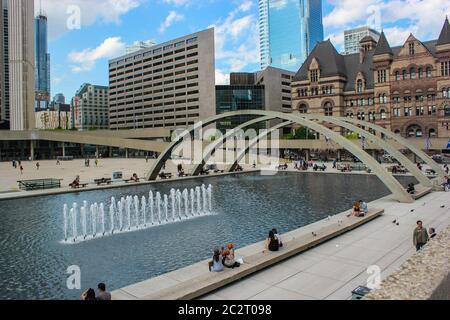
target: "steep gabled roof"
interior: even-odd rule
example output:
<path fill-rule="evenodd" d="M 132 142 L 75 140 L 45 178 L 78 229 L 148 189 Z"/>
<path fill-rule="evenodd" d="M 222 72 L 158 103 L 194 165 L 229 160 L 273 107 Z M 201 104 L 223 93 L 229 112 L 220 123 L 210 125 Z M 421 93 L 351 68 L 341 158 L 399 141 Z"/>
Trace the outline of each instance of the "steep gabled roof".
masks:
<path fill-rule="evenodd" d="M 294 78 L 294 81 L 302 81 L 308 79 L 308 75 L 309 67 L 311 63 L 314 58 L 318 61 L 321 70 L 320 75 L 321 77 L 342 76 L 346 77 L 346 72 L 344 58 L 343 56 L 339 54 L 329 39 L 326 41 L 318 42 L 313 50 Z"/>
<path fill-rule="evenodd" d="M 393 53 L 391 48 L 388 42 L 384 33 L 383 31 L 380 36 L 380 38 L 377 44 L 374 55 L 390 54 L 392 55 Z"/>
<path fill-rule="evenodd" d="M 450 26 L 448 18 L 446 18 L 444 25 L 442 29 L 436 45 L 439 45 L 450 44 Z"/>

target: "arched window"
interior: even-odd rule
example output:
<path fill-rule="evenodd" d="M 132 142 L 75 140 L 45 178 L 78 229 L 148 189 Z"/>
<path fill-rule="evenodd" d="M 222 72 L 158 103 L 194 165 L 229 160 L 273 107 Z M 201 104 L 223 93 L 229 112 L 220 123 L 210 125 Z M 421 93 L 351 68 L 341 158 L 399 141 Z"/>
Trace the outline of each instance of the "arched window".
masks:
<path fill-rule="evenodd" d="M 410 69 L 410 75 L 411 79 L 416 79 L 416 70 L 414 67 Z"/>
<path fill-rule="evenodd" d="M 299 107 L 299 113 L 304 114 L 306 114 L 308 112 L 308 108 L 306 104 L 301 104 Z"/>
<path fill-rule="evenodd" d="M 442 94 L 444 98 L 447 98 L 448 97 L 447 92 L 447 88 L 443 88 L 442 90 Z"/>
<path fill-rule="evenodd" d="M 333 116 L 333 108 L 331 103 L 330 102 L 326 102 L 324 106 L 324 112 L 325 116 Z"/>
<path fill-rule="evenodd" d="M 381 109 L 380 112 L 380 118 L 383 120 L 387 119 L 386 118 L 386 111 L 383 109 Z"/>
<path fill-rule="evenodd" d="M 375 112 L 369 112 L 368 117 L 369 115 L 369 120 L 370 122 L 374 122 L 375 120 Z"/>
<path fill-rule="evenodd" d="M 421 79 L 423 78 L 423 70 L 421 66 L 418 70 L 418 78 Z"/>
<path fill-rule="evenodd" d="M 365 113 L 363 112 L 358 112 L 357 115 L 357 119 L 363 121 L 365 121 Z"/>
<path fill-rule="evenodd" d="M 398 71 L 395 72 L 395 77 L 396 81 L 400 81 L 401 79 L 400 72 Z"/>
<path fill-rule="evenodd" d="M 444 107 L 444 111 L 445 117 L 450 117 L 450 105 L 445 105 Z"/>
<path fill-rule="evenodd" d="M 363 91 L 363 82 L 361 79 L 357 81 L 357 93 L 362 93 Z"/>
<path fill-rule="evenodd" d="M 402 73 L 403 75 L 403 80 L 406 80 L 407 78 L 407 71 L 405 70 L 404 69 Z"/>
<path fill-rule="evenodd" d="M 426 74 L 427 78 L 431 78 L 432 76 L 432 71 L 431 67 L 427 67 L 426 70 Z"/>
<path fill-rule="evenodd" d="M 429 129 L 429 137 L 432 138 L 437 136 L 436 131 L 436 130 L 432 128 L 433 129 Z"/>
<path fill-rule="evenodd" d="M 410 137 L 421 137 L 423 136 L 423 132 L 421 127 L 415 124 L 410 126 L 407 129 L 407 136 Z"/>

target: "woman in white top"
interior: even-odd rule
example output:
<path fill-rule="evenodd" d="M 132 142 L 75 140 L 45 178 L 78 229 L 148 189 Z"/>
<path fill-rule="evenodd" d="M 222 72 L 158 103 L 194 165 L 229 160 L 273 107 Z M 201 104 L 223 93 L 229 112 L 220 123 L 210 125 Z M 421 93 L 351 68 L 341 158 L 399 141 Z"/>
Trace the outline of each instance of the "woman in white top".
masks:
<path fill-rule="evenodd" d="M 224 270 L 223 259 L 223 257 L 220 251 L 216 248 L 214 251 L 214 253 L 213 258 L 211 262 L 209 262 L 209 268 L 210 272 L 220 272 Z"/>

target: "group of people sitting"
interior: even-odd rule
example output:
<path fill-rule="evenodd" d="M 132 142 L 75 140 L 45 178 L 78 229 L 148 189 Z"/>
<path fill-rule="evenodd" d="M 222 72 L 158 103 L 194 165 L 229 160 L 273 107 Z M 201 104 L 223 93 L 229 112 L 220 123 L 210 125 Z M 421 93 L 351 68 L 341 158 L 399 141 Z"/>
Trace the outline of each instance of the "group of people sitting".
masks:
<path fill-rule="evenodd" d="M 324 164 L 321 165 L 323 166 L 319 166 L 316 164 L 314 164 L 313 169 L 315 171 L 319 171 L 319 170 L 324 172 L 325 170 L 326 172 L 327 166 Z"/>
<path fill-rule="evenodd" d="M 288 168 L 288 164 L 286 163 L 283 165 L 279 165 L 278 170 L 287 170 Z"/>
<path fill-rule="evenodd" d="M 186 176 L 184 169 L 182 165 L 183 164 L 178 164 L 177 169 L 179 178 L 180 177 L 182 177 Z"/>
<path fill-rule="evenodd" d="M 111 300 L 111 295 L 110 293 L 106 291 L 106 285 L 103 283 L 99 283 L 98 286 L 98 293 L 96 296 L 95 290 L 91 288 L 90 288 L 84 292 L 81 296 L 81 300 L 84 300 L 89 301 L 87 300 L 96 301 L 107 301 Z"/>
<path fill-rule="evenodd" d="M 212 260 L 208 263 L 209 271 L 212 272 L 222 272 L 226 268 L 234 269 L 240 267 L 243 262 L 243 259 L 236 259 L 234 247 L 234 243 L 228 243 L 225 249 L 223 246 L 221 249 L 217 248 L 214 249 Z M 283 243 L 279 234 L 276 228 L 273 228 L 269 233 L 268 237 L 265 243 L 265 249 L 274 252 L 279 251 L 283 247 Z"/>
<path fill-rule="evenodd" d="M 209 272 L 219 272 L 223 271 L 225 267 L 233 269 L 239 267 L 240 267 L 241 263 L 237 261 L 236 262 L 234 247 L 233 243 L 229 243 L 226 248 L 222 247 L 221 249 L 215 247 L 214 251 L 212 261 L 209 262 Z"/>
<path fill-rule="evenodd" d="M 356 217 L 364 217 L 369 211 L 367 203 L 362 200 L 358 200 L 360 201 L 355 202 L 353 206 L 352 212 L 348 215 L 346 216 L 349 217 L 353 216 Z"/>

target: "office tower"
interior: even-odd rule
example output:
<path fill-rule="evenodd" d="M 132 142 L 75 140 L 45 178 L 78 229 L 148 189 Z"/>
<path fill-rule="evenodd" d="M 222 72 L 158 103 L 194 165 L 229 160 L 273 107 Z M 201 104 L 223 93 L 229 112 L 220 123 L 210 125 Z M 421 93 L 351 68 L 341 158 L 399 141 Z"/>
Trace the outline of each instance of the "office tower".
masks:
<path fill-rule="evenodd" d="M 75 124 L 76 128 L 81 130 L 98 129 L 108 129 L 108 87 L 104 86 L 92 85 L 85 82 L 75 94 L 76 99 L 75 100 L 74 110 Z"/>
<path fill-rule="evenodd" d="M 36 93 L 35 108 L 37 111 L 46 109 L 49 107 L 50 99 L 50 56 L 48 53 L 48 36 L 47 17 L 41 12 L 35 19 L 35 66 L 36 70 L 35 75 L 35 89 Z"/>
<path fill-rule="evenodd" d="M 299 69 L 317 43 L 323 40 L 324 35 L 322 17 L 322 0 L 259 0 L 259 4 L 261 65 L 262 70 L 270 66 L 295 72 Z"/>
<path fill-rule="evenodd" d="M 360 41 L 364 38 L 368 36 L 373 38 L 377 43 L 380 37 L 380 33 L 366 26 L 358 28 L 344 31 L 345 43 L 345 50 L 344 54 L 348 55 L 349 54 L 355 54 L 360 52 Z"/>
<path fill-rule="evenodd" d="M 110 93 L 110 129 L 128 129 L 162 127 L 173 129 L 178 128 L 184 128 L 200 120 L 215 114 L 215 75 L 214 44 L 214 28 L 203 31 L 186 36 L 131 54 L 110 60 L 109 65 Z"/>
<path fill-rule="evenodd" d="M 65 94 L 59 93 L 54 96 L 53 101 L 56 104 L 64 104 L 66 103 L 66 99 L 64 95 Z"/>
<path fill-rule="evenodd" d="M 26 0 L 12 0 L 8 2 L 8 12 L 9 52 L 10 106 L 10 122 L 11 130 L 29 130 L 34 128 L 35 124 L 34 112 L 35 84 L 35 55 L 34 51 L 35 47 L 34 42 L 34 1 Z"/>
<path fill-rule="evenodd" d="M 233 111 L 254 109 L 259 110 L 264 110 L 288 113 L 292 113 L 291 96 L 291 83 L 295 73 L 285 70 L 269 67 L 264 70 L 253 73 L 230 73 L 230 85 L 222 85 L 216 86 L 216 113 L 220 114 Z M 250 116 L 242 116 L 229 119 L 220 120 L 217 125 L 218 129 L 224 132 L 248 121 L 255 117 Z M 266 128 L 265 123 L 261 123 L 252 127 L 256 129 Z M 276 121 L 270 121 L 270 126 L 274 125 Z"/>

